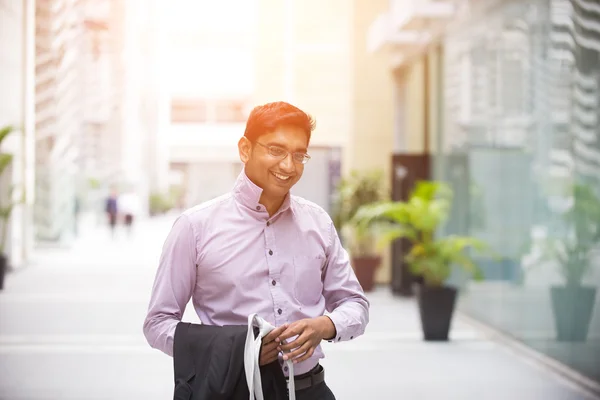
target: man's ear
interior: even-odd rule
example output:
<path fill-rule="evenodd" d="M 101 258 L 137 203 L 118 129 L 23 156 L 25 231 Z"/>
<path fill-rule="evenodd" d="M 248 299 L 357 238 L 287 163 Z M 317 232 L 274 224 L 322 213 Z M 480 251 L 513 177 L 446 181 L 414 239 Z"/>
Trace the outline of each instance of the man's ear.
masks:
<path fill-rule="evenodd" d="M 243 136 L 242 136 L 238 142 L 238 144 L 239 156 L 242 163 L 246 164 L 250 158 L 252 150 L 252 145 L 250 141 L 247 137 Z"/>

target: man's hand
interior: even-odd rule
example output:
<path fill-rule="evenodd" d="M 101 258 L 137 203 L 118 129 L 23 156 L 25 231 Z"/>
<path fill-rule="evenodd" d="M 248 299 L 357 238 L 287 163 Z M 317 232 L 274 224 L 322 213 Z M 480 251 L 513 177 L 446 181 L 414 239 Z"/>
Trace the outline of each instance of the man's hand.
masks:
<path fill-rule="evenodd" d="M 288 324 L 284 324 L 283 326 L 277 327 L 263 337 L 262 342 L 261 350 L 259 358 L 259 365 L 262 366 L 266 365 L 277 360 L 278 354 L 279 352 L 278 347 L 281 341 L 279 336 L 288 328 Z"/>
<path fill-rule="evenodd" d="M 336 332 L 335 327 L 332 321 L 326 316 L 320 316 L 322 317 L 303 319 L 293 323 L 278 337 L 283 344 L 286 339 L 297 336 L 292 342 L 280 345 L 279 350 L 284 352 L 284 360 L 292 359 L 295 364 L 311 357 L 317 347 L 323 339 L 328 339 L 336 336 Z"/>

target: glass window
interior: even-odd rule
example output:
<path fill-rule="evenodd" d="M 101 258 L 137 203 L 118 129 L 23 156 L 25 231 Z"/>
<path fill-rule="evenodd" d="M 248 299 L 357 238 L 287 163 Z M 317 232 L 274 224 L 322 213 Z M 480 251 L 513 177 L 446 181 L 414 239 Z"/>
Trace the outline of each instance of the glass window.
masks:
<path fill-rule="evenodd" d="M 207 105 L 204 100 L 192 99 L 173 99 L 171 102 L 171 122 L 178 123 L 203 123 L 207 122 Z"/>
<path fill-rule="evenodd" d="M 600 34 L 591 28 L 600 21 L 600 8 L 579 6 L 570 0 L 524 1 L 502 2 L 474 20 L 466 21 L 446 38 L 444 45 L 444 121 L 439 132 L 443 152 L 435 159 L 437 178 L 451 182 L 456 192 L 452 220 L 447 233 L 466 233 L 486 240 L 501 258 L 482 258 L 477 261 L 486 274 L 484 282 L 455 283 L 468 286 L 459 303 L 463 311 L 500 329 L 600 383 L 600 296 L 597 292 L 600 281 Z M 458 89 L 460 96 L 450 96 Z M 460 168 L 465 173 L 452 174 Z"/>

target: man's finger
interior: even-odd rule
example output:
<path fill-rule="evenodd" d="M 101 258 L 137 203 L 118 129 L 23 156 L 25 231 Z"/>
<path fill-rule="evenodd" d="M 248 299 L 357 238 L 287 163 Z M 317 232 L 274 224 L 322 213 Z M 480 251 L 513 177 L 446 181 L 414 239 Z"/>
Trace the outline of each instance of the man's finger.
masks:
<path fill-rule="evenodd" d="M 305 328 L 305 324 L 296 324 L 294 323 L 289 326 L 284 332 L 279 335 L 280 340 L 283 341 L 294 336 L 299 335 L 303 332 Z"/>
<path fill-rule="evenodd" d="M 278 347 L 282 352 L 287 353 L 291 352 L 301 347 L 306 343 L 309 342 L 309 336 L 305 334 L 298 336 L 296 339 L 291 342 L 283 344 Z"/>
<path fill-rule="evenodd" d="M 298 363 L 306 360 L 310 358 L 314 353 L 314 348 L 312 347 L 310 347 L 303 355 L 295 359 L 294 358 L 294 363 Z"/>
<path fill-rule="evenodd" d="M 279 346 L 280 351 L 287 352 L 292 351 L 292 350 L 302 346 L 308 339 L 308 335 L 303 335 L 301 334 L 292 341 L 287 343 L 284 342 L 285 338 L 282 338 L 282 343 L 284 343 Z"/>
<path fill-rule="evenodd" d="M 261 348 L 261 353 L 267 353 L 273 351 L 279 351 L 277 350 L 279 343 L 275 341 L 273 341 L 266 344 L 263 344 Z"/>
<path fill-rule="evenodd" d="M 275 328 L 270 332 L 262 338 L 263 343 L 268 343 L 273 341 L 279 336 L 288 328 L 288 324 L 285 324 Z"/>
<path fill-rule="evenodd" d="M 259 365 L 263 366 L 271 363 L 272 362 L 276 361 L 278 356 L 278 352 L 277 351 L 273 351 L 260 356 Z"/>
<path fill-rule="evenodd" d="M 293 360 L 306 353 L 311 347 L 311 345 L 309 341 L 307 341 L 300 347 L 296 349 L 289 353 L 285 354 L 284 355 L 283 359 L 286 360 Z"/>

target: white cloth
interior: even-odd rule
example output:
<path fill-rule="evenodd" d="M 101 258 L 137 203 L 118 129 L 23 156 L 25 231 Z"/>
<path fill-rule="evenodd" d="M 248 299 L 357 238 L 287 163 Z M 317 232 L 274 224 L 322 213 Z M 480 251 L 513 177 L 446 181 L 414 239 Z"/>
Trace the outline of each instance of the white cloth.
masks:
<path fill-rule="evenodd" d="M 141 212 L 141 206 L 139 198 L 136 193 L 126 193 L 119 196 L 117 203 L 118 203 L 118 209 L 120 213 L 125 214 L 130 214 L 134 216 L 138 216 Z"/>
<path fill-rule="evenodd" d="M 244 363 L 247 383 L 250 394 L 250 400 L 264 400 L 259 364 L 259 359 L 262 342 L 262 338 L 274 329 L 274 327 L 256 314 L 251 314 L 248 318 L 248 328 L 245 346 Z M 295 400 L 295 389 L 293 363 L 290 359 L 286 361 L 289 372 L 289 376 L 288 391 L 290 400 Z M 259 333 L 255 339 L 254 332 L 254 327 L 259 328 Z"/>

